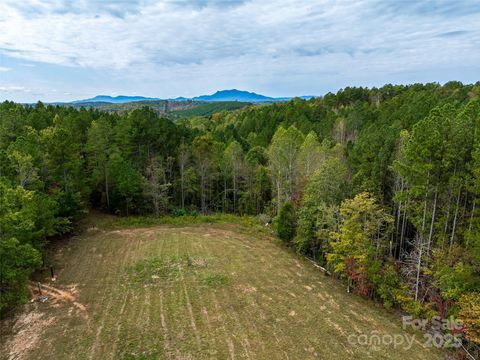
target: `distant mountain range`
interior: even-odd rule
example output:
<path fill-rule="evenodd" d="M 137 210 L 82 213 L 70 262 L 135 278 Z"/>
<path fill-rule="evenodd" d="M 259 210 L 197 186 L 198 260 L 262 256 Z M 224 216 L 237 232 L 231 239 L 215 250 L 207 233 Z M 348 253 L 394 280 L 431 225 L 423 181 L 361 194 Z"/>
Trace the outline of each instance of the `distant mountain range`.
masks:
<path fill-rule="evenodd" d="M 112 103 L 116 104 L 143 101 L 156 101 L 160 100 L 179 101 L 187 101 L 189 100 L 211 102 L 219 102 L 234 101 L 256 103 L 282 101 L 287 101 L 291 99 L 290 97 L 273 98 L 252 92 L 245 91 L 234 89 L 230 90 L 224 90 L 218 91 L 211 95 L 203 95 L 191 98 L 179 97 L 172 99 L 166 99 L 154 98 L 139 96 L 119 96 L 113 97 L 105 95 L 101 95 L 88 99 L 73 101 L 74 104 L 93 103 Z M 312 96 L 300 96 L 300 98 L 307 99 L 314 97 Z"/>
<path fill-rule="evenodd" d="M 140 96 L 124 96 L 122 95 L 114 97 L 105 95 L 98 95 L 93 98 L 81 100 L 72 101 L 71 103 L 95 103 L 99 102 L 108 103 L 123 103 L 141 101 L 149 101 L 160 100 L 162 99 L 156 98 L 152 98 Z"/>

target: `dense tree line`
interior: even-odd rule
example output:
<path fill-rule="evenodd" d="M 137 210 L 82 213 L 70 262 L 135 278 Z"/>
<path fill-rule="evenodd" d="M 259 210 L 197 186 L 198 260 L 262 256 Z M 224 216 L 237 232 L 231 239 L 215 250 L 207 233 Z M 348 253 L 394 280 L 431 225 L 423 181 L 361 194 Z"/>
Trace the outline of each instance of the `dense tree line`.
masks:
<path fill-rule="evenodd" d="M 301 254 L 309 257 L 346 282 L 350 291 L 379 300 L 387 307 L 400 307 L 417 316 L 460 316 L 466 325 L 466 336 L 473 342 L 480 343 L 480 186 L 480 84 L 470 85 L 452 82 L 442 86 L 435 84 L 400 86 L 387 85 L 379 89 L 351 88 L 306 101 L 301 99 L 174 121 L 160 117 L 148 107 L 120 115 L 44 105 L 28 106 L 7 102 L 0 105 L 0 201 L 1 309 L 23 300 L 26 279 L 32 270 L 40 266 L 42 249 L 49 237 L 67 232 L 87 208 L 94 208 L 120 215 L 139 214 L 150 215 L 224 212 L 257 215 L 265 222 L 272 220 L 281 238 Z"/>

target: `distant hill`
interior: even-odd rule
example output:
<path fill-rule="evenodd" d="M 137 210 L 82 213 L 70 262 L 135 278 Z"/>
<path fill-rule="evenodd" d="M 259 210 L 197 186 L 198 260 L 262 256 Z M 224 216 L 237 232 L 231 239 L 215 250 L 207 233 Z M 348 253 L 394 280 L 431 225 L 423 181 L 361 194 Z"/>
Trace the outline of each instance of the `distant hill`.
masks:
<path fill-rule="evenodd" d="M 204 103 L 194 107 L 188 109 L 171 111 L 172 117 L 181 117 L 204 116 L 208 116 L 218 112 L 236 110 L 252 104 L 248 102 L 233 101 L 229 101 L 221 102 L 219 101 L 217 102 Z"/>
<path fill-rule="evenodd" d="M 162 99 L 156 98 L 152 98 L 140 96 L 124 96 L 122 95 L 114 97 L 105 95 L 98 95 L 93 98 L 73 101 L 72 103 L 94 103 L 98 102 L 107 103 L 124 103 L 142 101 L 151 101 L 160 100 Z"/>
<path fill-rule="evenodd" d="M 150 107 L 159 115 L 175 118 L 180 118 L 194 116 L 208 116 L 217 112 L 238 109 L 252 104 L 253 103 L 235 101 L 231 102 L 209 102 L 185 99 L 187 100 L 149 100 L 118 103 L 113 103 L 97 101 L 79 102 L 58 104 L 58 105 L 69 106 L 76 108 L 92 108 L 111 113 L 121 113 L 144 107 Z"/>
<path fill-rule="evenodd" d="M 164 115 L 174 111 L 190 109 L 200 105 L 205 104 L 204 102 L 188 100 L 182 101 L 158 100 L 143 100 L 141 101 L 134 101 L 115 103 L 96 101 L 77 102 L 61 104 L 67 106 L 71 106 L 75 108 L 85 107 L 86 108 L 93 108 L 102 111 L 113 113 L 120 113 L 144 107 L 151 107 L 158 115 Z"/>

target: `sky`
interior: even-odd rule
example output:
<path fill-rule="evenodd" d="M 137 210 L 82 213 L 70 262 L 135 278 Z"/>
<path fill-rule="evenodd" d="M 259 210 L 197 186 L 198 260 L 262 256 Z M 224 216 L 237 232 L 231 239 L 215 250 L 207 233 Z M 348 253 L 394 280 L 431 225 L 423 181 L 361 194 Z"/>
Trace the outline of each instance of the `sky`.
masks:
<path fill-rule="evenodd" d="M 480 1 L 389 0 L 330 1 L 326 0 L 253 0 L 249 1 L 179 0 L 0 0 L 0 98 L 22 102 L 78 100 L 100 95 L 139 95 L 164 98 L 209 94 L 218 90 L 235 88 L 273 96 L 321 95 L 348 86 L 381 86 L 387 83 L 446 82 L 452 80 L 473 83 L 480 80 Z"/>

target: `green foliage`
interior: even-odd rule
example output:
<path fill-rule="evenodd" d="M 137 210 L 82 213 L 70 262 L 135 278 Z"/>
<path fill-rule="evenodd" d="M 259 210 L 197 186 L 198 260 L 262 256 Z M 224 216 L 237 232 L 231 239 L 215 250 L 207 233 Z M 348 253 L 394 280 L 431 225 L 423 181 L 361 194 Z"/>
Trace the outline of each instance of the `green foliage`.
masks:
<path fill-rule="evenodd" d="M 434 252 L 432 268 L 434 284 L 439 290 L 444 300 L 451 300 L 458 301 L 462 294 L 468 292 L 480 291 L 480 278 L 478 275 L 478 264 L 472 263 L 472 256 L 469 254 L 464 254 L 462 247 L 456 246 L 446 255 L 439 250 Z"/>
<path fill-rule="evenodd" d="M 398 304 L 401 297 L 404 293 L 402 286 L 402 281 L 400 275 L 391 260 L 382 265 L 379 261 L 372 261 L 368 267 L 368 278 L 374 286 L 376 293 L 386 308 L 390 308 Z"/>
<path fill-rule="evenodd" d="M 203 278 L 204 283 L 208 286 L 212 288 L 216 288 L 224 286 L 229 284 L 231 282 L 230 281 L 229 277 L 223 274 L 211 273 L 207 273 Z"/>
<path fill-rule="evenodd" d="M 205 103 L 197 105 L 191 109 L 179 110 L 172 111 L 170 114 L 175 117 L 187 117 L 185 118 L 196 116 L 207 116 L 212 115 L 219 112 L 226 111 L 230 111 L 240 109 L 252 104 L 248 103 L 235 101 L 228 101 L 226 102 L 221 102 Z"/>
<path fill-rule="evenodd" d="M 465 326 L 465 330 L 467 338 L 472 341 L 476 343 L 480 343 L 480 292 L 470 292 L 462 295 L 459 302 L 460 310 L 459 315 Z"/>
<path fill-rule="evenodd" d="M 0 311 L 20 303 L 26 302 L 27 298 L 26 289 L 26 283 L 31 272 L 41 265 L 41 258 L 40 253 L 29 244 L 21 244 L 16 238 L 5 238 L 1 237 L 0 242 Z"/>
<path fill-rule="evenodd" d="M 296 228 L 296 217 L 295 210 L 291 202 L 286 202 L 280 210 L 279 214 L 275 220 L 275 224 L 277 233 L 280 239 L 281 239 L 285 242 L 289 242 L 294 239 Z"/>
<path fill-rule="evenodd" d="M 187 255 L 172 257 L 164 258 L 156 258 L 158 257 L 144 259 L 136 262 L 128 268 L 126 274 L 129 280 L 133 281 L 142 285 L 147 284 L 158 284 L 165 281 L 181 281 L 186 276 L 192 275 L 198 270 L 205 268 L 207 264 L 205 259 L 197 258 L 193 258 Z"/>
<path fill-rule="evenodd" d="M 448 312 L 450 307 L 458 308 L 464 294 L 478 292 L 480 267 L 480 103 L 478 86 L 451 82 L 446 84 L 387 85 L 381 88 L 348 88 L 307 101 L 299 99 L 266 105 L 184 103 L 156 102 L 120 106 L 103 111 L 38 104 L 27 106 L 6 102 L 0 105 L 0 237 L 6 256 L 14 259 L 5 270 L 14 285 L 3 291 L 10 307 L 20 298 L 27 276 L 36 265 L 35 252 L 41 253 L 49 237 L 69 231 L 72 225 L 89 207 L 128 216 L 118 221 L 130 226 L 234 221 L 261 231 L 256 221 L 249 217 L 238 218 L 224 213 L 276 216 L 274 224 L 281 239 L 294 242 L 297 252 L 310 257 L 347 279 L 357 292 L 380 300 L 388 307 L 398 305 L 416 315 Z M 173 120 L 158 115 L 178 110 L 181 116 L 195 116 Z M 201 212 L 209 217 L 194 216 Z"/>
<path fill-rule="evenodd" d="M 291 126 L 287 129 L 280 127 L 275 133 L 268 151 L 270 173 L 275 184 L 275 188 L 277 193 L 276 199 L 279 212 L 285 200 L 290 200 L 293 198 L 299 177 L 297 157 L 304 139 L 302 134 L 295 126 Z"/>
<path fill-rule="evenodd" d="M 40 252 L 48 236 L 64 233 L 69 230 L 69 221 L 64 218 L 56 218 L 56 205 L 55 200 L 34 191 L 26 190 L 21 187 L 12 187 L 0 180 L 0 293 L 0 311 L 4 309 L 25 301 L 26 297 L 26 284 L 28 277 L 41 263 Z"/>
<path fill-rule="evenodd" d="M 180 256 L 147 258 L 136 262 L 128 267 L 125 274 L 129 281 L 136 283 L 142 286 L 146 284 L 153 285 L 159 285 L 165 283 L 165 281 L 172 282 L 184 281 L 187 276 L 201 282 L 211 288 L 218 288 L 229 284 L 230 280 L 228 276 L 224 274 L 208 272 L 208 264 L 211 260 L 198 257 L 193 257 L 189 255 L 182 255 Z"/>
<path fill-rule="evenodd" d="M 343 202 L 340 209 L 340 213 L 342 220 L 338 232 L 331 232 L 331 252 L 327 254 L 327 260 L 329 265 L 333 267 L 334 271 L 340 273 L 344 273 L 346 269 L 346 263 L 349 258 L 353 259 L 359 264 L 365 266 L 368 262 L 380 257 L 384 254 L 386 248 L 385 243 L 389 236 L 390 226 L 393 221 L 392 217 L 378 204 L 376 199 L 370 193 L 360 193 L 352 199 L 348 199 Z"/>

